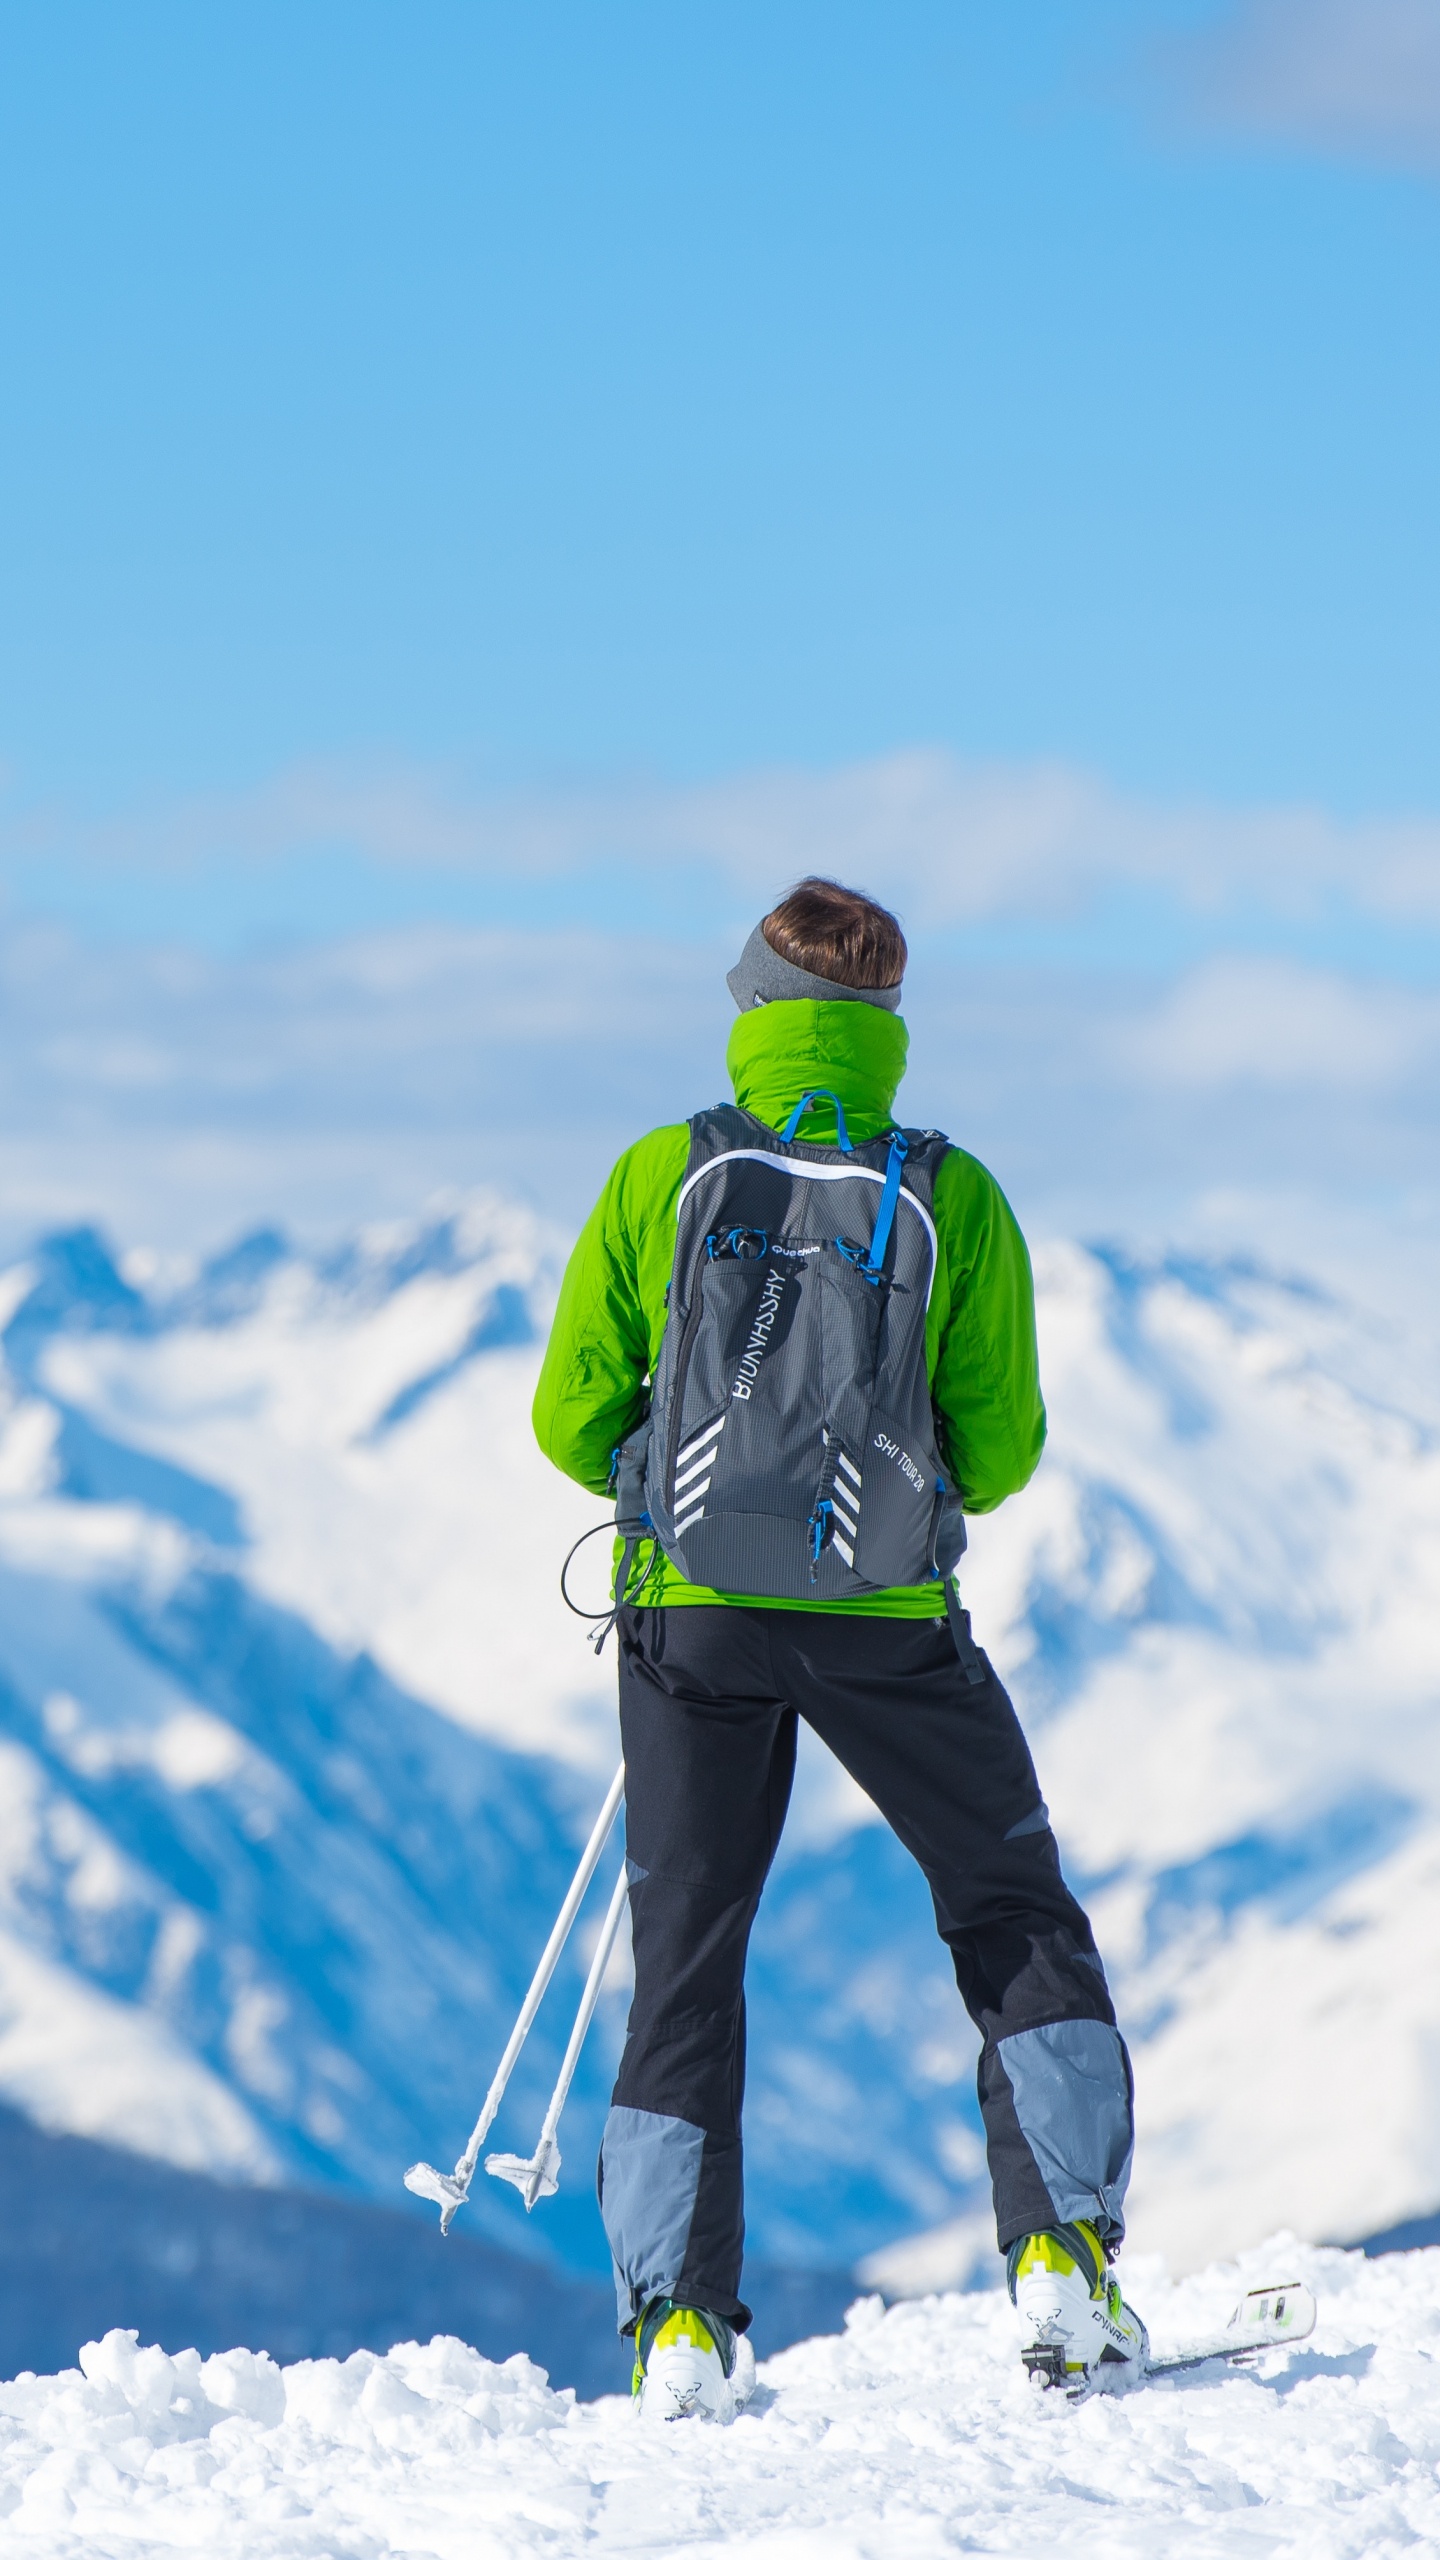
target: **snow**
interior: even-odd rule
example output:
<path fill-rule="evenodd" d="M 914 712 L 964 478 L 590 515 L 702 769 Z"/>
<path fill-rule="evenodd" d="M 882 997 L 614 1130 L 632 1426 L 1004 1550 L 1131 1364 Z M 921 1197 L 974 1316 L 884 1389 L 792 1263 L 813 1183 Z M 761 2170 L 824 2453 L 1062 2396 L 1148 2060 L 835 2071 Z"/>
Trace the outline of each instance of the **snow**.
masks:
<path fill-rule="evenodd" d="M 844 2335 L 812 2340 L 762 2364 L 755 2399 L 730 2428 L 647 2426 L 621 2396 L 579 2406 L 520 2355 L 498 2366 L 451 2339 L 281 2368 L 252 2353 L 167 2355 L 119 2330 L 81 2352 L 80 2371 L 0 2385 L 0 2503 L 9 2549 L 32 2560 L 204 2553 L 208 2560 L 528 2560 L 610 2553 L 786 2560 L 937 2560 L 952 2552 L 1142 2560 L 1295 2552 L 1310 2560 L 1376 2560 L 1440 2543 L 1440 2251 L 1371 2260 L 1282 2240 L 1174 2286 L 1156 2263 L 1134 2269 L 1129 2289 L 1160 2344 L 1213 2333 L 1245 2286 L 1300 2273 L 1321 2300 L 1314 2336 L 1236 2371 L 1215 2367 L 1071 2405 L 1034 2394 L 1019 2366 L 1009 2304 L 995 2295 L 940 2295 L 885 2308 L 875 2296 L 854 2305 Z"/>
<path fill-rule="evenodd" d="M 274 2154 L 250 2114 L 221 2076 L 207 2067 L 158 2015 L 108 1995 L 74 1971 L 46 1959 L 12 1932 L 0 1932 L 0 2086 L 7 2100 L 47 2130 L 64 2130 L 166 2158 L 179 2167 L 271 2184 L 279 2176 Z"/>
<path fill-rule="evenodd" d="M 129 1444 L 174 1461 L 238 1497 L 249 1545 L 246 1568 L 254 1589 L 303 1615 L 336 1647 L 365 1647 L 394 1678 L 483 1734 L 599 1768 L 607 1754 L 613 1681 L 575 1640 L 578 1626 L 552 1600 L 564 1551 L 607 1510 L 547 1466 L 529 1428 L 539 1335 L 547 1328 L 561 1242 L 523 1209 L 482 1198 L 417 1230 L 374 1229 L 323 1267 L 284 1258 L 251 1303 L 222 1321 L 204 1297 L 152 1335 L 101 1332 L 61 1336 L 45 1353 L 44 1384 Z"/>

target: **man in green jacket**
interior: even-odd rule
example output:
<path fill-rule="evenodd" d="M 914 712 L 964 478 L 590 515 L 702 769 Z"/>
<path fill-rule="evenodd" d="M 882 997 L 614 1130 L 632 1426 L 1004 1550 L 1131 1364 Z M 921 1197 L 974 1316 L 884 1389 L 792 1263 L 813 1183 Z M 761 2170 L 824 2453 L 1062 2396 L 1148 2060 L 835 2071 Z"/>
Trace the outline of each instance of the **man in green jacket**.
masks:
<path fill-rule="evenodd" d="M 778 1598 L 699 1587 L 655 1544 L 618 1615 L 636 1989 L 600 2165 L 602 2209 L 614 2260 L 622 2332 L 636 2335 L 635 2389 L 661 2414 L 731 2415 L 743 2370 L 741 2111 L 744 2071 L 744 1968 L 749 1932 L 785 1817 L 801 1714 L 855 1777 L 923 1867 L 967 2007 L 983 2035 L 979 2080 L 998 2222 L 1027 2363 L 1047 2381 L 1143 2352 L 1143 2331 L 1107 2271 L 1121 2237 L 1132 2137 L 1130 2070 L 1087 1919 L 1066 1886 L 1027 1746 L 1004 1688 L 965 1636 L 962 1662 L 939 1578 L 845 1598 Z M 856 892 L 808 879 L 756 928 L 728 981 L 740 1012 L 726 1053 L 737 1103 L 763 1134 L 787 1131 L 803 1095 L 817 1095 L 804 1136 L 817 1149 L 887 1134 L 909 1040 L 898 1010 L 906 950 L 896 919 Z M 613 1455 L 645 1416 L 666 1330 L 680 1202 L 694 1143 L 689 1123 L 645 1136 L 615 1166 L 569 1262 L 533 1408 L 539 1445 L 567 1474 L 599 1495 L 611 1488 Z M 968 1513 L 990 1511 L 1030 1480 L 1044 1443 L 1030 1260 L 998 1184 L 972 1156 L 948 1147 L 933 1178 L 934 1271 L 923 1343 L 937 1447 Z"/>

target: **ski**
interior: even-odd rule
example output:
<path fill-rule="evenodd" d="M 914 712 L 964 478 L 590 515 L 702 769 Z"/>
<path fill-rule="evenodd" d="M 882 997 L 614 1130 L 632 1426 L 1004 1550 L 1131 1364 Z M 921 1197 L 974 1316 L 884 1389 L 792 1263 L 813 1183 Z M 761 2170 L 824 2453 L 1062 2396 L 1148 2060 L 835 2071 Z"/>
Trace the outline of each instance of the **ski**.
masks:
<path fill-rule="evenodd" d="M 1272 2346 L 1293 2343 L 1311 2335 L 1317 2320 L 1317 2300 L 1302 2283 L 1290 2282 L 1249 2291 L 1239 2302 L 1224 2330 L 1157 2352 L 1148 2349 L 1142 2359 L 1101 2363 L 1082 2376 L 1066 2372 L 1063 2344 L 1023 2349 L 1022 2359 L 1034 2385 L 1059 2389 L 1071 2400 L 1079 2400 L 1095 2390 L 1124 2390 L 1138 2383 L 1185 2372 L 1214 2361 L 1237 2362 L 1259 2354 Z"/>
<path fill-rule="evenodd" d="M 1310 2336 L 1317 2322 L 1317 2302 L 1306 2286 L 1296 2281 L 1251 2291 L 1242 2298 L 1225 2329 L 1211 2337 L 1199 2339 L 1159 2353 L 1147 2353 L 1142 2367 L 1147 2379 L 1183 2371 L 1213 2360 L 1232 2361 L 1254 2355 L 1273 2345 L 1296 2342 Z"/>

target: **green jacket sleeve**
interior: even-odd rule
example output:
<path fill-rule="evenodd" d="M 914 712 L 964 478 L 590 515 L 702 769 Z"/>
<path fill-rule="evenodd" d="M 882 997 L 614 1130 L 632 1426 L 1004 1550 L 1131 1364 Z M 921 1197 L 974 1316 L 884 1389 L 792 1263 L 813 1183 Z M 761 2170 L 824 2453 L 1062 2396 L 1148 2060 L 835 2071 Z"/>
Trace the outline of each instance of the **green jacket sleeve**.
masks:
<path fill-rule="evenodd" d="M 659 1349 L 674 1247 L 675 1210 L 690 1143 L 687 1124 L 652 1132 L 624 1153 L 613 1170 L 567 1264 L 533 1405 L 533 1425 L 541 1449 L 561 1470 L 594 1493 L 607 1491 L 613 1451 L 643 1416 L 646 1383 Z"/>
<path fill-rule="evenodd" d="M 953 1149 L 943 1160 L 935 1182 L 934 1204 L 940 1254 L 929 1319 L 931 1385 L 947 1457 L 969 1512 L 988 1512 L 1030 1481 L 1045 1441 L 1046 1419 L 1039 1386 L 1033 1279 L 1025 1241 L 1001 1189 L 984 1167 L 962 1150 Z"/>

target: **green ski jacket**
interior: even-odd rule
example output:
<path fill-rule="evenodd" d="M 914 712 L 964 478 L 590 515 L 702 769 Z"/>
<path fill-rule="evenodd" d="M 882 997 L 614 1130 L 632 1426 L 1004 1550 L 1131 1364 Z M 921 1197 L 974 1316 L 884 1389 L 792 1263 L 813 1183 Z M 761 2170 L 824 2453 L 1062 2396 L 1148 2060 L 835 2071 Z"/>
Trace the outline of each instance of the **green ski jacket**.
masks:
<path fill-rule="evenodd" d="M 665 1294 L 672 1275 L 678 1199 L 688 1157 L 689 1131 L 684 1123 L 654 1130 L 626 1151 L 614 1168 L 569 1260 L 534 1402 L 533 1422 L 541 1449 L 565 1473 L 597 1495 L 607 1491 L 613 1450 L 641 1420 L 666 1321 Z M 970 1512 L 988 1512 L 1028 1482 L 1039 1460 L 1047 1427 L 1038 1381 L 1032 1273 L 1024 1240 L 1000 1188 L 977 1159 L 956 1148 L 941 1161 L 933 1195 L 939 1254 L 926 1331 L 927 1364 L 944 1456 Z M 726 1058 L 738 1104 L 778 1131 L 804 1090 L 825 1086 L 839 1093 L 851 1132 L 862 1141 L 888 1129 L 908 1050 L 908 1033 L 900 1017 L 861 1002 L 773 1002 L 740 1015 L 731 1033 Z M 840 1601 L 741 1599 L 688 1583 L 661 1553 L 644 1587 L 643 1606 L 721 1603 L 906 1617 L 944 1615 L 943 1587 L 936 1581 Z M 837 1136 L 833 1105 L 816 1103 L 805 1122 L 806 1139 L 833 1145 Z"/>

